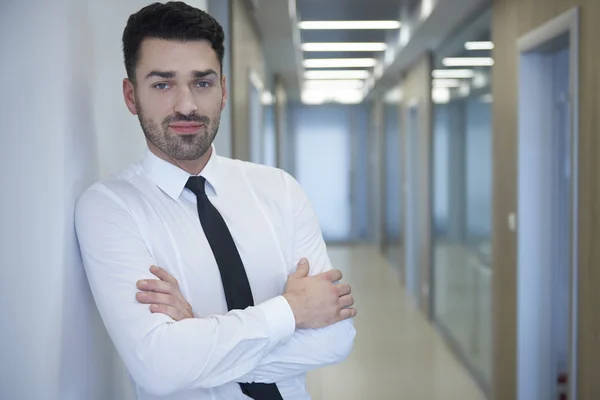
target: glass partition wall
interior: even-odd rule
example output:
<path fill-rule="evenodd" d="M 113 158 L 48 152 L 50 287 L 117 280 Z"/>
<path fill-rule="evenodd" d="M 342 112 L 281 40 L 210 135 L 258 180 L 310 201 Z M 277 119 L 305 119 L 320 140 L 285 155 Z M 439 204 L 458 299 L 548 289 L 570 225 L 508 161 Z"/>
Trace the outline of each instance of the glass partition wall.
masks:
<path fill-rule="evenodd" d="M 491 76 L 493 65 L 493 44 L 491 40 L 491 10 L 486 10 L 475 17 L 435 52 L 432 76 L 432 96 L 434 104 L 433 159 L 433 200 L 432 204 L 434 319 L 458 355 L 486 392 L 490 384 L 492 357 L 491 324 L 491 281 L 492 275 L 491 254 L 492 188 L 492 159 Z"/>
<path fill-rule="evenodd" d="M 383 149 L 382 154 L 383 158 L 384 196 L 384 241 L 383 245 L 385 255 L 388 260 L 401 275 L 401 266 L 403 262 L 402 241 L 402 190 L 401 186 L 402 160 L 400 121 L 399 101 L 394 95 L 398 89 L 394 89 L 385 97 L 383 113 L 384 128 L 383 133 Z"/>

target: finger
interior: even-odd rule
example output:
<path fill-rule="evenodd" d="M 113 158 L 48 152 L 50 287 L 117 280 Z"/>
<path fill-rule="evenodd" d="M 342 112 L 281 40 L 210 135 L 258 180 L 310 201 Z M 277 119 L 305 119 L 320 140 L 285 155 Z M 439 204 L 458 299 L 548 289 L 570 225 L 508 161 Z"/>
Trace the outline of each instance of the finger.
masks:
<path fill-rule="evenodd" d="M 337 285 L 338 292 L 340 297 L 347 295 L 351 293 L 351 286 L 348 284 L 339 284 L 341 285 Z"/>
<path fill-rule="evenodd" d="M 175 294 L 177 287 L 171 283 L 160 280 L 142 280 L 137 283 L 138 289 L 146 291 L 150 291 L 158 293 L 171 294 Z"/>
<path fill-rule="evenodd" d="M 303 258 L 299 261 L 298 266 L 296 271 L 290 275 L 290 278 L 295 279 L 304 278 L 302 277 L 307 277 L 309 272 L 310 268 L 307 258 Z"/>
<path fill-rule="evenodd" d="M 174 307 L 162 304 L 152 304 L 150 307 L 150 311 L 153 313 L 158 313 L 166 315 L 172 318 L 173 320 L 178 321 L 185 319 L 183 315 L 179 310 Z"/>
<path fill-rule="evenodd" d="M 338 303 L 341 308 L 347 308 L 352 306 L 353 304 L 354 306 L 354 299 L 352 295 L 347 295 L 340 297 Z"/>
<path fill-rule="evenodd" d="M 357 314 L 357 310 L 354 308 L 344 308 L 339 311 L 338 316 L 338 321 L 346 320 L 352 318 L 354 318 Z"/>
<path fill-rule="evenodd" d="M 153 265 L 150 269 L 151 272 L 160 279 L 165 282 L 169 282 L 170 283 L 176 287 L 178 287 L 178 283 L 177 280 L 164 269 Z"/>
<path fill-rule="evenodd" d="M 339 270 L 335 269 L 325 272 L 324 274 L 329 281 L 334 282 L 338 281 L 342 279 L 342 272 Z"/>
<path fill-rule="evenodd" d="M 160 304 L 172 306 L 176 305 L 176 297 L 166 294 L 157 293 L 151 292 L 139 292 L 136 294 L 136 298 L 140 303 L 147 304 Z"/>

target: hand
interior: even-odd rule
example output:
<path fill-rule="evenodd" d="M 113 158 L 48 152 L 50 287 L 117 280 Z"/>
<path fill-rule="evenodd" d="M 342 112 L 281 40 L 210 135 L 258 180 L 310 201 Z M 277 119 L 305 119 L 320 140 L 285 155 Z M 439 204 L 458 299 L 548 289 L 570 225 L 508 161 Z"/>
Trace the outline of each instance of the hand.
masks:
<path fill-rule="evenodd" d="M 355 317 L 356 309 L 350 307 L 354 304 L 350 284 L 334 284 L 342 278 L 342 273 L 338 270 L 331 270 L 314 276 L 308 277 L 309 265 L 307 260 L 303 259 L 299 263 L 297 271 L 290 275 L 287 282 L 284 294 L 290 305 L 294 314 L 297 328 L 306 328 L 315 329 L 325 327 L 340 321 Z"/>
<path fill-rule="evenodd" d="M 188 318 L 194 318 L 192 307 L 184 298 L 179 288 L 177 280 L 163 269 L 153 265 L 149 270 L 161 280 L 141 280 L 137 282 L 137 288 L 143 291 L 136 294 L 136 298 L 140 303 L 151 304 L 150 309 L 152 313 L 161 313 L 167 315 L 176 321 L 179 321 Z"/>

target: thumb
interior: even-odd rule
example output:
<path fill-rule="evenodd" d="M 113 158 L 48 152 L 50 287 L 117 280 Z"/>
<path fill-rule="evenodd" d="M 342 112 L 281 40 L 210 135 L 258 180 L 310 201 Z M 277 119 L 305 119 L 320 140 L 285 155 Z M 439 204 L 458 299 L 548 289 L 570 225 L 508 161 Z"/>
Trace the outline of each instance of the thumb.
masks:
<path fill-rule="evenodd" d="M 308 276 L 309 270 L 309 265 L 308 261 L 304 258 L 302 258 L 299 263 L 296 271 L 290 275 L 290 278 L 294 279 L 298 279 L 303 278 Z"/>

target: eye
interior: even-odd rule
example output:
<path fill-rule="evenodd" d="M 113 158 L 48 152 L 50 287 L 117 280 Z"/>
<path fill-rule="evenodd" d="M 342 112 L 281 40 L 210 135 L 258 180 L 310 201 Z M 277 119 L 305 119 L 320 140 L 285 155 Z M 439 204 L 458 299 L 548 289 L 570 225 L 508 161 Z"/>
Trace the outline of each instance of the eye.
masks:
<path fill-rule="evenodd" d="M 154 85 L 153 86 L 153 87 L 159 90 L 167 90 L 170 86 L 166 83 L 158 83 Z"/>
<path fill-rule="evenodd" d="M 209 88 L 212 84 L 212 82 L 208 81 L 200 81 L 196 83 L 196 87 L 205 88 Z"/>

